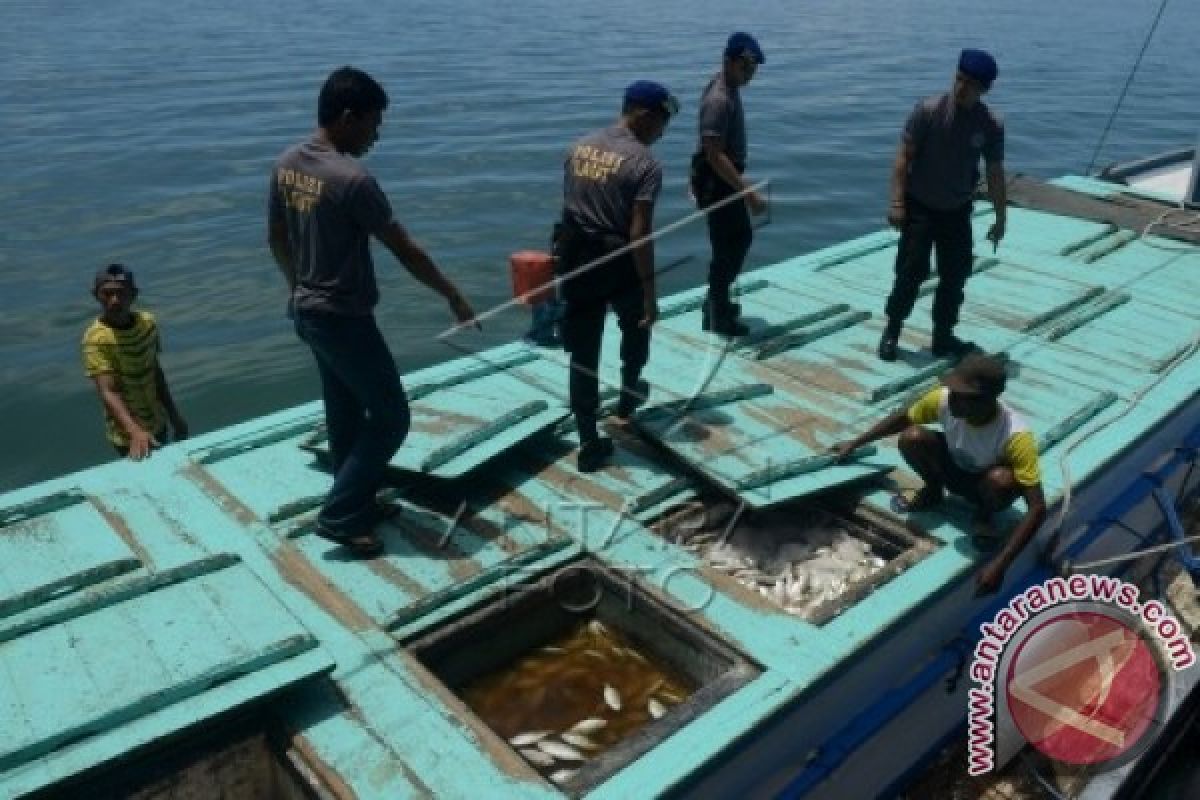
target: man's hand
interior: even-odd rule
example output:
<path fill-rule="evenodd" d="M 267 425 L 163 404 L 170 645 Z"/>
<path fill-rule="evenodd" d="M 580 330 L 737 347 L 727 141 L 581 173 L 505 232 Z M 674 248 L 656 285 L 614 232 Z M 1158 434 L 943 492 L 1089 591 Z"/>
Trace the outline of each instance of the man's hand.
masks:
<path fill-rule="evenodd" d="M 1005 572 L 1005 566 L 994 559 L 978 572 L 976 576 L 976 590 L 975 595 L 979 597 L 991 594 L 997 591 L 1003 583 Z"/>
<path fill-rule="evenodd" d="M 906 219 L 906 207 L 901 203 L 897 203 L 893 202 L 890 206 L 887 215 L 888 224 L 892 227 L 898 230 L 902 229 Z"/>
<path fill-rule="evenodd" d="M 764 213 L 767 209 L 767 204 L 764 198 L 756 191 L 752 191 L 744 196 L 750 213 L 756 216 Z"/>
<path fill-rule="evenodd" d="M 158 441 L 150 434 L 139 428 L 130 433 L 130 440 L 128 450 L 128 456 L 130 460 L 139 461 L 149 456 L 152 448 L 159 445 Z"/>
<path fill-rule="evenodd" d="M 643 317 L 639 324 L 639 328 L 648 329 L 652 327 L 658 319 L 659 311 L 656 299 L 653 295 L 647 294 L 644 300 L 643 307 Z"/>
<path fill-rule="evenodd" d="M 448 300 L 451 309 L 457 320 L 460 325 L 465 326 L 471 323 L 478 330 L 482 330 L 482 325 L 476 318 L 475 312 L 465 298 L 460 294 L 455 292 Z"/>
<path fill-rule="evenodd" d="M 181 415 L 176 415 L 171 420 L 171 426 L 174 441 L 180 441 L 186 439 L 189 434 L 189 429 L 186 421 Z"/>
<path fill-rule="evenodd" d="M 998 247 L 1000 240 L 1004 237 L 1006 230 L 1006 221 L 1002 218 L 998 218 L 989 229 L 986 238 L 993 243 L 993 252 L 995 253 Z"/>

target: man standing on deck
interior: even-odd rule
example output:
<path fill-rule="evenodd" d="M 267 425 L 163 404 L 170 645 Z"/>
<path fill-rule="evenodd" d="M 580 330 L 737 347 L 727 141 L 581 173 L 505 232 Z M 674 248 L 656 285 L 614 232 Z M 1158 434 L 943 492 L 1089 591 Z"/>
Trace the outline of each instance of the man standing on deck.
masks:
<path fill-rule="evenodd" d="M 747 140 L 740 89 L 751 81 L 759 65 L 765 63 L 765 57 L 757 41 L 748 33 L 738 32 L 731 35 L 724 51 L 722 68 L 709 83 L 701 97 L 699 113 L 699 143 L 691 164 L 691 189 L 699 207 L 706 209 L 725 200 L 729 201 L 708 212 L 706 219 L 712 254 L 708 278 L 709 288 L 702 315 L 702 328 L 724 336 L 744 336 L 749 328 L 738 321 L 740 306 L 731 300 L 730 290 L 742 268 L 753 237 L 748 211 L 756 215 L 767 209 L 765 201 L 743 177 L 747 159 Z M 747 193 L 736 199 L 728 199 L 741 192 Z"/>
<path fill-rule="evenodd" d="M 290 290 L 289 308 L 299 337 L 313 350 L 321 379 L 334 481 L 317 517 L 317 533 L 365 558 L 380 554 L 383 545 L 374 527 L 381 513 L 375 500 L 388 463 L 406 436 L 411 416 L 393 359 L 372 315 L 379 295 L 369 248 L 371 235 L 384 244 L 414 277 L 443 296 L 460 324 L 473 320 L 474 313 L 467 301 L 394 217 L 389 202 L 373 177 L 357 161 L 377 140 L 388 98 L 382 87 L 365 72 L 345 66 L 331 73 L 319 93 L 316 132 L 307 140 L 284 151 L 273 169 L 269 192 L 268 220 L 270 248 Z"/>
<path fill-rule="evenodd" d="M 1004 135 L 1002 123 L 980 99 L 997 77 L 998 69 L 992 56 L 981 50 L 965 49 L 961 53 L 951 91 L 919 102 L 907 121 L 893 168 L 888 223 L 901 231 L 895 268 L 895 280 L 885 308 L 887 322 L 878 347 L 878 356 L 885 361 L 895 361 L 902 325 L 913 309 L 922 282 L 929 276 L 931 249 L 936 245 L 939 280 L 932 309 L 933 324 L 932 351 L 936 357 L 960 357 L 975 347 L 953 334 L 973 261 L 971 220 L 973 191 L 978 181 L 978 164 L 981 154 L 986 164 L 987 190 L 997 216 L 987 235 L 994 248 L 1004 236 L 1006 224 L 1006 197 L 1003 165 Z"/>
<path fill-rule="evenodd" d="M 993 357 L 971 352 L 935 387 L 909 408 L 890 415 L 853 440 L 834 445 L 833 452 L 842 461 L 865 444 L 898 433 L 898 447 L 905 461 L 925 482 L 912 496 L 897 496 L 893 505 L 901 512 L 928 511 L 940 504 L 947 489 L 975 505 L 973 541 L 983 551 L 992 549 L 1000 542 L 990 521 L 993 514 L 1011 506 L 1019 495 L 1026 500 L 1026 513 L 997 554 L 976 576 L 979 593 L 991 593 L 1001 586 L 1005 572 L 1045 520 L 1046 508 L 1040 477 L 1037 441 L 1023 419 L 999 398 L 1006 386 L 1005 364 Z M 933 422 L 941 425 L 941 432 L 924 428 Z"/>
<path fill-rule="evenodd" d="M 612 441 L 598 435 L 599 383 L 597 375 L 607 306 L 613 306 L 621 332 L 622 386 L 616 415 L 626 420 L 643 401 L 648 388 L 639 376 L 648 358 L 651 328 L 658 316 L 654 270 L 653 209 L 662 184 L 662 167 L 650 150 L 678 109 L 678 101 L 660 84 L 642 79 L 626 87 L 620 119 L 614 125 L 592 133 L 577 142 L 568 153 L 564 165 L 564 208 L 556 242 L 557 266 L 566 303 L 562 326 L 563 341 L 570 356 L 569 403 L 577 423 L 581 446 L 576 460 L 580 472 L 599 470 L 613 453 Z"/>

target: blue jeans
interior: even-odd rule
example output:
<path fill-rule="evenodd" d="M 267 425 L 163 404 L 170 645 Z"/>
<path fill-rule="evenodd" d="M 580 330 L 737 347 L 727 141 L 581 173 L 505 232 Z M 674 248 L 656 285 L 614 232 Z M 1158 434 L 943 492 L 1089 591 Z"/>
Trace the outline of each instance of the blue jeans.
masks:
<path fill-rule="evenodd" d="M 318 515 L 318 524 L 337 533 L 361 532 L 375 521 L 375 494 L 383 483 L 386 467 L 408 433 L 410 418 L 408 403 L 393 358 L 372 316 L 354 317 L 297 311 L 294 318 L 297 335 L 313 350 L 322 384 L 329 444 L 335 480 Z"/>

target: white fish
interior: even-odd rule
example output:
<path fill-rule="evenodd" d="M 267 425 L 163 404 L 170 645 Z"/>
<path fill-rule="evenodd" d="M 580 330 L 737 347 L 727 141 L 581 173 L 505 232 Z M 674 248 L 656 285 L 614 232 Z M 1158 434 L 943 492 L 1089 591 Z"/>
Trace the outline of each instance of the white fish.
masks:
<path fill-rule="evenodd" d="M 524 747 L 533 744 L 549 735 L 551 731 L 546 730 L 544 731 L 539 731 L 523 732 L 516 735 L 509 739 L 509 743 L 515 747 Z"/>
<path fill-rule="evenodd" d="M 518 751 L 525 759 L 536 766 L 545 767 L 551 767 L 555 762 L 554 757 L 536 748 L 521 748 Z"/>
<path fill-rule="evenodd" d="M 603 690 L 604 701 L 613 711 L 620 711 L 622 706 L 620 694 L 614 687 L 606 684 Z"/>
<path fill-rule="evenodd" d="M 595 749 L 600 746 L 586 736 L 579 733 L 573 733 L 569 731 L 560 734 L 560 738 L 566 743 L 573 746 L 585 749 Z"/>
<path fill-rule="evenodd" d="M 606 627 L 598 620 L 593 619 L 588 624 L 590 631 L 594 634 L 600 636 L 605 635 L 607 631 Z"/>
<path fill-rule="evenodd" d="M 544 752 L 555 758 L 561 760 L 582 761 L 586 759 L 577 749 L 565 743 L 551 739 L 543 739 L 537 743 L 537 747 Z"/>
<path fill-rule="evenodd" d="M 571 779 L 576 774 L 578 770 L 566 769 L 555 771 L 550 776 L 550 778 L 554 783 L 559 784 L 565 783 Z"/>
<path fill-rule="evenodd" d="M 666 712 L 666 707 L 658 700 L 653 697 L 649 699 L 647 706 L 649 712 L 654 719 L 661 718 Z"/>
<path fill-rule="evenodd" d="M 607 725 L 607 721 L 601 718 L 588 718 L 578 722 L 569 729 L 571 732 L 584 734 L 593 733 L 602 729 Z"/>

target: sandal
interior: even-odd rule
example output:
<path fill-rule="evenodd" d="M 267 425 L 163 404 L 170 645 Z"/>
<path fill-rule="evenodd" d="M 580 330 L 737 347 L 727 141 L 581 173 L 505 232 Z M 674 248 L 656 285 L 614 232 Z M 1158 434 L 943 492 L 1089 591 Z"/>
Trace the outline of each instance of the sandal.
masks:
<path fill-rule="evenodd" d="M 943 489 L 926 486 L 910 493 L 899 493 L 893 496 L 891 503 L 892 510 L 901 514 L 916 513 L 930 510 L 940 505 L 944 497 Z"/>
<path fill-rule="evenodd" d="M 315 535 L 346 548 L 354 555 L 361 558 L 372 558 L 381 554 L 384 549 L 383 542 L 380 536 L 373 531 L 369 531 L 354 533 L 338 533 L 318 524 L 314 530 Z"/>

